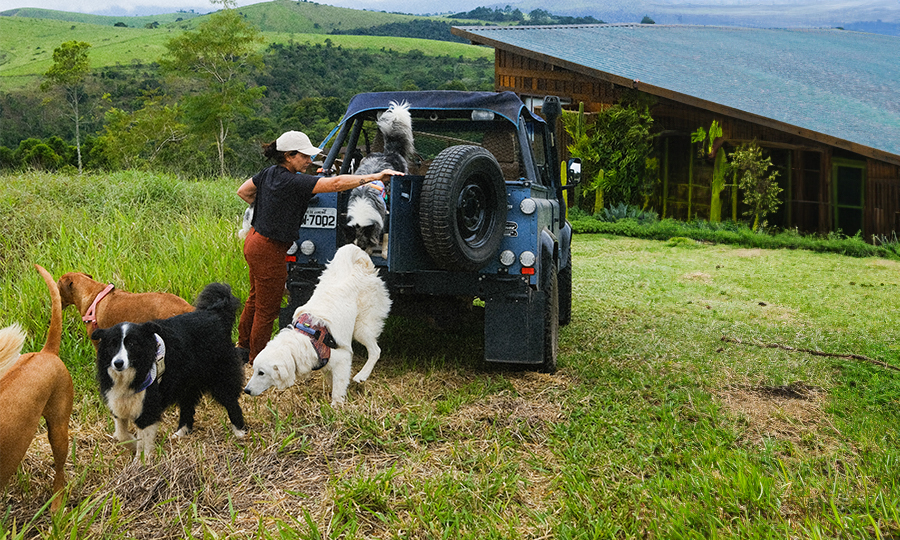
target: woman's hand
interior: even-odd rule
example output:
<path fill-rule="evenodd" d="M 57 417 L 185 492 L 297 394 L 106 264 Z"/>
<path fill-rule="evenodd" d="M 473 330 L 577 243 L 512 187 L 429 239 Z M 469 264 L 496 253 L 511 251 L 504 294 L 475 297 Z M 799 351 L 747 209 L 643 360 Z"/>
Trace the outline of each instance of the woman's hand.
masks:
<path fill-rule="evenodd" d="M 363 185 L 370 182 L 376 181 L 380 181 L 384 182 L 387 177 L 392 176 L 402 176 L 405 174 L 391 169 L 385 169 L 377 173 L 373 173 L 372 175 L 363 175 L 360 177 L 360 181 L 359 185 Z"/>

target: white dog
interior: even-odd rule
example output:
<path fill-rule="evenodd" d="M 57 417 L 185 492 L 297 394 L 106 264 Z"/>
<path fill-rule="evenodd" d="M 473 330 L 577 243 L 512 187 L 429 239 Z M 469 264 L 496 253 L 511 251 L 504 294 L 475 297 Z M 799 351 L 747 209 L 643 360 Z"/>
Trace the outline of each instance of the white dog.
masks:
<path fill-rule="evenodd" d="M 366 347 L 368 355 L 367 364 L 352 378 L 357 383 L 366 381 L 379 358 L 381 350 L 377 342 L 390 309 L 391 301 L 386 287 L 370 258 L 362 249 L 352 243 L 339 248 L 332 261 L 327 264 L 309 301 L 295 311 L 291 325 L 281 330 L 256 357 L 253 364 L 253 373 L 244 390 L 246 394 L 257 396 L 272 386 L 283 390 L 295 384 L 297 377 L 323 367 L 330 376 L 332 389 L 332 405 L 339 405 L 345 401 L 350 380 L 352 355 L 352 339 Z"/>

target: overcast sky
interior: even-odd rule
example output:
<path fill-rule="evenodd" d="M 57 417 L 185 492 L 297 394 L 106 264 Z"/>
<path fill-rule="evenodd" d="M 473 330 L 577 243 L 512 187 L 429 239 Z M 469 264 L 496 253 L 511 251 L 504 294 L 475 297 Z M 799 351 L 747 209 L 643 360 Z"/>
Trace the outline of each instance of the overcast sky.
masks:
<path fill-rule="evenodd" d="M 900 21 L 900 0 L 604 0 L 602 4 L 604 11 L 593 15 L 615 22 L 630 22 L 615 20 L 616 9 L 630 12 L 638 5 L 644 5 L 651 15 L 663 17 L 677 6 L 700 8 L 701 13 L 706 9 L 702 6 L 731 6 L 737 9 L 776 9 L 791 8 L 807 18 L 832 14 L 832 19 L 847 23 L 858 20 L 882 20 L 890 22 Z M 32 7 L 115 16 L 141 16 L 192 10 L 198 13 L 207 13 L 221 8 L 221 4 L 213 4 L 208 0 L 97 0 L 73 2 L 69 0 L 0 0 L 0 11 L 24 7 Z M 361 9 L 419 14 L 451 13 L 470 10 L 479 6 L 511 5 L 522 8 L 526 13 L 538 5 L 554 13 L 565 13 L 565 8 L 573 6 L 572 0 L 376 0 L 310 0 L 324 4 Z M 266 1 L 262 0 L 235 0 L 238 7 Z M 774 17 L 769 25 L 789 24 L 782 18 Z M 581 0 L 574 4 L 585 5 Z"/>

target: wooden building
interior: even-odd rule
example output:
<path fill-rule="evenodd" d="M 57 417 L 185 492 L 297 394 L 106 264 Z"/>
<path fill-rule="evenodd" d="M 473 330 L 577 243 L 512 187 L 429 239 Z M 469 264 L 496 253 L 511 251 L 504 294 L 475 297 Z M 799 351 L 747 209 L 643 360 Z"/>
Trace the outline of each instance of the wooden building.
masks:
<path fill-rule="evenodd" d="M 850 236 L 860 231 L 867 239 L 900 231 L 900 38 L 831 29 L 770 29 L 629 24 L 528 27 L 454 27 L 454 34 L 495 49 L 496 90 L 510 90 L 539 105 L 544 95 L 557 95 L 572 108 L 583 102 L 587 111 L 597 111 L 618 101 L 628 91 L 649 95 L 660 162 L 660 187 L 655 208 L 663 215 L 683 219 L 709 217 L 711 161 L 698 157 L 690 136 L 699 126 L 707 129 L 715 119 L 723 128 L 722 146 L 728 151 L 754 140 L 765 149 L 779 171 L 783 202 L 777 214 L 768 218 L 769 224 L 820 233 L 839 230 Z M 742 214 L 737 192 L 723 191 L 724 218 Z"/>

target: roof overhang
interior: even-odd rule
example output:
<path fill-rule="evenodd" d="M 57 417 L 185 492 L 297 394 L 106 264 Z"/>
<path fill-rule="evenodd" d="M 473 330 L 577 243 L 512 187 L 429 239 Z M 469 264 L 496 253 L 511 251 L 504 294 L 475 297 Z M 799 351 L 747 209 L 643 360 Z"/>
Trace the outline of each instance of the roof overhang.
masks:
<path fill-rule="evenodd" d="M 484 27 L 452 27 L 451 32 L 455 35 L 468 39 L 472 44 L 488 46 L 493 48 L 510 52 L 593 78 L 610 82 L 621 87 L 630 88 L 649 94 L 768 127 L 828 145 L 851 151 L 867 157 L 900 166 L 900 156 L 889 152 L 802 127 L 698 97 L 621 76 L 611 72 L 596 69 L 556 56 L 509 44 L 501 40 L 493 39 L 484 34 L 473 32 L 477 30 L 484 30 Z M 555 28 L 553 27 L 526 27 L 530 28 Z"/>

